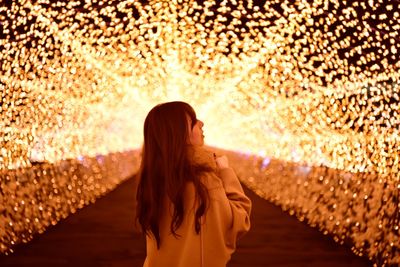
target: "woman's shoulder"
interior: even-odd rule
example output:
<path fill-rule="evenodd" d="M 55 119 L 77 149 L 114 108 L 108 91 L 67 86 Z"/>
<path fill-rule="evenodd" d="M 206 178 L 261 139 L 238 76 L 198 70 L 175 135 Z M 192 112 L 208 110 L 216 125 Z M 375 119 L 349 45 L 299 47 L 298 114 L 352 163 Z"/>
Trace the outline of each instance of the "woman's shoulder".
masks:
<path fill-rule="evenodd" d="M 202 183 L 210 190 L 212 189 L 223 188 L 223 183 L 222 181 L 217 175 L 214 171 L 210 172 L 207 172 L 202 175 L 201 178 Z"/>
<path fill-rule="evenodd" d="M 205 172 L 200 175 L 200 179 L 201 183 L 205 186 L 208 191 L 211 191 L 219 189 L 223 189 L 223 183 L 221 179 L 213 172 Z M 196 192 L 195 186 L 193 182 L 192 181 L 188 181 L 185 187 L 184 194 L 186 198 L 192 198 L 195 196 Z"/>

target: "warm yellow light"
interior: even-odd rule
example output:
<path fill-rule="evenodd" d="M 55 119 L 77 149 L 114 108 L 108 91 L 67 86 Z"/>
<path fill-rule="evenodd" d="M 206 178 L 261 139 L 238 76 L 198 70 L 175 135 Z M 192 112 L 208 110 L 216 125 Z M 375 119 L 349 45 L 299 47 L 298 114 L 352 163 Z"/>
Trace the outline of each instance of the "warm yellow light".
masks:
<path fill-rule="evenodd" d="M 144 6 L 139 0 L 90 2 L 14 1 L 7 7 L 0 7 L 4 38 L 0 40 L 1 52 L 0 95 L 0 169 L 5 170 L 31 166 L 33 161 L 59 162 L 84 156 L 90 157 L 139 148 L 141 144 L 143 120 L 149 109 L 159 102 L 181 99 L 192 104 L 205 124 L 206 143 L 210 145 L 317 167 L 322 165 L 343 171 L 376 174 L 385 182 L 398 183 L 399 111 L 399 61 L 395 61 L 400 47 L 398 40 L 399 13 L 395 5 L 387 5 L 385 12 L 378 14 L 376 1 L 366 3 L 339 1 L 269 1 L 261 8 L 251 1 L 245 4 L 241 1 L 205 1 L 201 5 L 193 1 L 151 1 Z M 344 221 L 332 217 L 331 221 L 339 227 Z M 368 24 L 370 20 L 378 22 L 375 28 Z M 326 188 L 329 192 L 337 190 L 333 185 Z M 308 189 L 312 183 L 303 183 Z"/>

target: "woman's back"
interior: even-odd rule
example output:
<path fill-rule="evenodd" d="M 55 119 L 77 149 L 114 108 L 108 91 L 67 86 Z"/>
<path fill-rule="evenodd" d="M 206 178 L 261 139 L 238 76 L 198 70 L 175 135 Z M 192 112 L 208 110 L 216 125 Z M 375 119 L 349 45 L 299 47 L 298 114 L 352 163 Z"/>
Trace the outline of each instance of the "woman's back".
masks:
<path fill-rule="evenodd" d="M 229 165 L 226 156 L 218 157 L 203 148 L 204 143 L 203 122 L 197 119 L 195 111 L 186 103 L 177 101 L 160 104 L 154 107 L 146 117 L 144 125 L 144 141 L 137 196 L 137 219 L 143 231 L 146 235 L 147 255 L 144 267 L 222 267 L 226 265 L 235 249 L 237 238 L 248 230 L 250 226 L 249 217 L 251 206 L 251 202 L 245 195 L 237 177 Z"/>
<path fill-rule="evenodd" d="M 173 207 L 167 199 L 165 201 L 164 213 L 160 222 L 160 232 L 161 242 L 160 249 L 157 249 L 157 243 L 153 236 L 146 236 L 147 250 L 147 257 L 143 267 L 173 266 L 176 267 L 192 267 L 196 266 L 219 267 L 225 267 L 235 249 L 237 237 L 248 231 L 250 227 L 250 223 L 249 219 L 251 206 L 250 200 L 246 197 L 238 180 L 232 169 L 228 168 L 222 169 L 218 175 L 216 165 L 212 153 L 201 147 L 193 148 L 192 155 L 193 164 L 207 164 L 213 170 L 202 175 L 202 181 L 209 193 L 209 206 L 206 213 L 202 218 L 201 229 L 199 235 L 195 231 L 195 226 L 194 215 L 197 207 L 196 205 L 195 188 L 192 182 L 188 182 L 183 193 L 184 197 L 184 219 L 175 236 L 171 231 L 171 226 L 173 211 Z"/>

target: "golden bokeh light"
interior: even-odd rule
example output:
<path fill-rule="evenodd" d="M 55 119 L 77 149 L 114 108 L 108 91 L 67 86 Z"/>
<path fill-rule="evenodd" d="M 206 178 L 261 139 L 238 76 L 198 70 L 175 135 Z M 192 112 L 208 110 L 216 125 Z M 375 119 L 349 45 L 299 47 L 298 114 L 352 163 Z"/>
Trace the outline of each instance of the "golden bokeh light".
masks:
<path fill-rule="evenodd" d="M 242 171 L 242 180 L 260 194 L 308 220 L 310 224 L 334 234 L 339 241 L 351 238 L 356 253 L 366 254 L 379 265 L 399 262 L 399 231 L 390 227 L 399 223 L 399 141 L 400 11 L 397 1 L 337 1 L 333 0 L 253 1 L 197 1 L 183 0 L 161 1 L 54 1 L 38 0 L 34 1 L 9 1 L 0 5 L 0 88 L 1 140 L 0 161 L 2 198 L 9 200 L 0 209 L 15 208 L 28 196 L 29 192 L 11 201 L 6 193 L 23 176 L 44 164 L 58 168 L 60 162 L 72 160 L 71 168 L 79 168 L 83 157 L 92 160 L 101 155 L 129 155 L 130 161 L 137 155 L 128 153 L 141 147 L 143 120 L 149 109 L 157 103 L 173 100 L 184 100 L 191 104 L 205 123 L 206 144 L 251 156 L 247 162 L 253 166 L 248 172 Z M 367 234 L 351 224 L 373 221 L 372 215 L 365 203 L 369 197 L 352 205 L 369 216 L 355 219 L 346 213 L 347 196 L 360 193 L 361 183 L 379 199 L 378 191 L 389 196 L 376 217 L 378 228 Z M 1 252 L 22 240 L 29 240 L 35 231 L 21 223 L 20 230 L 0 231 Z M 334 214 L 319 212 L 316 216 L 312 207 L 291 202 L 300 191 L 312 199 L 319 190 L 327 194 L 320 207 L 330 207 Z M 87 199 L 103 194 L 106 190 L 85 190 L 92 182 L 93 170 L 87 170 L 85 183 L 80 184 L 78 198 Z M 74 183 L 69 171 L 55 176 L 44 174 L 62 185 Z M 106 180 L 110 170 L 105 170 L 98 177 L 108 189 L 123 179 Z M 383 228 L 391 228 L 390 233 L 381 238 L 372 237 Z M 304 175 L 309 178 L 293 184 L 285 191 L 285 182 L 299 179 Z M 281 162 L 264 167 L 256 162 L 266 159 Z M 0 226 L 12 223 L 7 216 L 0 215 Z M 285 166 L 290 174 L 283 176 L 273 172 Z M 71 194 L 62 194 L 60 201 L 71 200 Z M 110 165 L 114 177 L 118 176 L 118 167 Z M 20 237 L 24 229 L 30 229 L 29 237 Z M 62 217 L 47 219 L 47 215 L 40 218 L 48 223 Z M 308 169 L 302 175 L 293 166 Z M 272 172 L 280 180 L 266 179 Z M 338 223 L 332 228 L 324 222 Z M 61 214 L 68 215 L 72 210 L 63 210 Z M 395 212 L 384 212 L 392 206 Z M 329 216 L 340 216 L 335 221 Z M 61 185 L 56 189 L 64 192 Z"/>

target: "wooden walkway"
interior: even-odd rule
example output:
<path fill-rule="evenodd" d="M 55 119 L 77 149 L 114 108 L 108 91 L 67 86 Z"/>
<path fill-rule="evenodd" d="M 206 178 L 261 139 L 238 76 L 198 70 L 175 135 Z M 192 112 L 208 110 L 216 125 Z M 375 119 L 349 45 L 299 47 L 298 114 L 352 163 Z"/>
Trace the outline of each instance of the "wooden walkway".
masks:
<path fill-rule="evenodd" d="M 10 266 L 65 267 L 69 266 L 80 267 L 141 267 L 145 256 L 145 243 L 141 235 L 134 231 L 133 223 L 134 213 L 134 205 L 135 179 L 131 178 L 123 183 L 107 195 L 100 199 L 94 204 L 84 208 L 46 231 L 27 244 L 18 245 L 16 252 L 8 256 L 0 255 L 0 267 Z M 372 263 L 351 253 L 350 249 L 339 245 L 331 238 L 310 227 L 285 213 L 279 208 L 262 199 L 249 190 L 244 189 L 253 202 L 252 221 L 252 230 L 239 242 L 239 246 L 228 267 L 262 267 L 266 266 L 283 267 L 300 267 L 304 266 L 321 267 L 361 267 L 372 266 Z"/>

